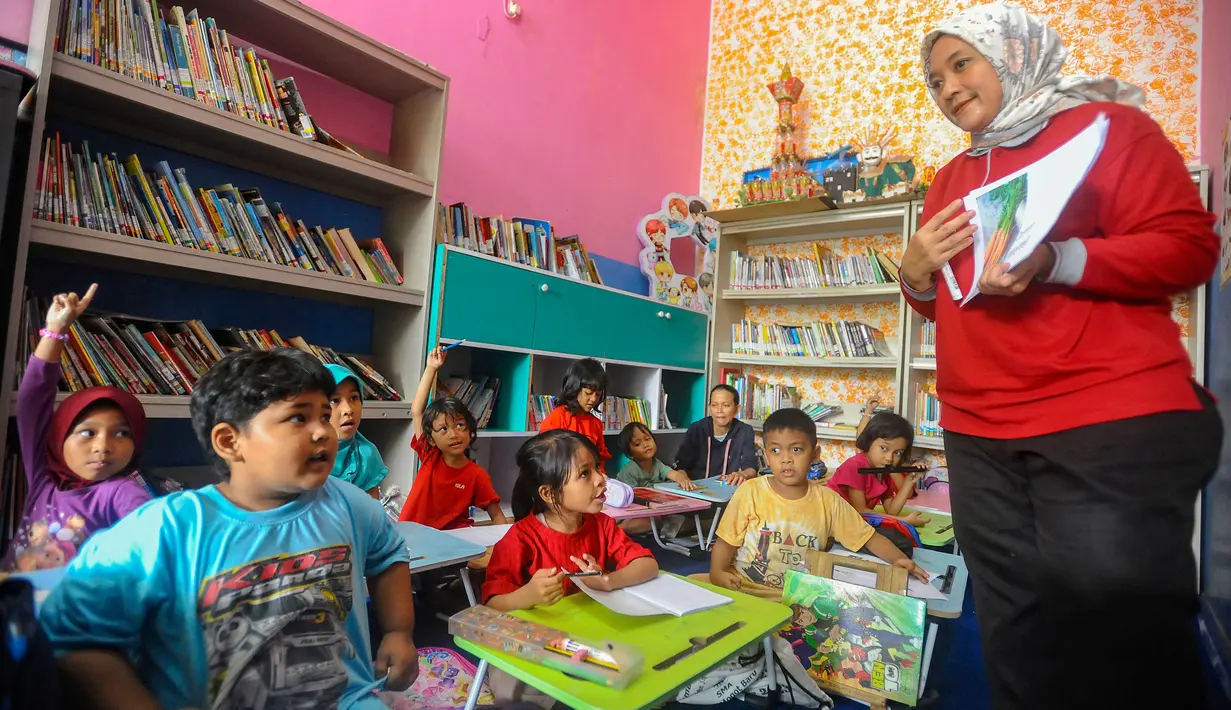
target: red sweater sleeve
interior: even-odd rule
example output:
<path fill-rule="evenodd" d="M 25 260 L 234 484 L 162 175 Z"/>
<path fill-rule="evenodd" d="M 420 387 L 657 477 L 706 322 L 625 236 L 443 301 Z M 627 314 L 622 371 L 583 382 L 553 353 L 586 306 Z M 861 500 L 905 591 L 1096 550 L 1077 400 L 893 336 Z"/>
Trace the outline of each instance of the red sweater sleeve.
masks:
<path fill-rule="evenodd" d="M 1098 173 L 1106 182 L 1096 187 L 1103 198 L 1098 221 L 1103 237 L 1083 240 L 1086 258 L 1084 270 L 1075 287 L 1105 297 L 1128 300 L 1161 299 L 1197 287 L 1211 278 L 1218 261 L 1219 239 L 1212 227 L 1214 216 L 1204 208 L 1180 154 L 1153 120 L 1141 112 L 1124 112 L 1137 117 L 1128 128 L 1142 134 L 1129 140 L 1118 155 L 1109 156 L 1109 165 Z"/>

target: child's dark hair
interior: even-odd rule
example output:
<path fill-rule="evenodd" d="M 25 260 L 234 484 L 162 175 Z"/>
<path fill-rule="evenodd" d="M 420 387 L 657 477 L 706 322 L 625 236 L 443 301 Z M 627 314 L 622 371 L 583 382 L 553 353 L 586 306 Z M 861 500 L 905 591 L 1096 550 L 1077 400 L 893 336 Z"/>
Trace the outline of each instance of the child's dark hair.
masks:
<path fill-rule="evenodd" d="M 423 420 L 420 425 L 421 432 L 426 442 L 431 442 L 432 428 L 437 418 L 445 416 L 447 421 L 451 421 L 453 417 L 459 417 L 463 419 L 469 431 L 472 443 L 477 435 L 477 421 L 464 402 L 456 397 L 447 396 L 434 399 L 425 409 L 423 413 Z M 465 454 L 468 458 L 471 454 L 470 447 L 466 447 Z"/>
<path fill-rule="evenodd" d="M 807 438 L 811 447 L 815 447 L 817 440 L 816 422 L 799 408 L 783 408 L 772 413 L 764 422 L 762 429 L 764 436 L 768 437 L 771 433 L 779 431 L 789 431 L 804 434 Z"/>
<path fill-rule="evenodd" d="M 856 447 L 861 451 L 866 453 L 877 439 L 890 439 L 901 438 L 906 442 L 904 459 L 909 458 L 913 446 L 914 432 L 913 428 L 907 420 L 898 414 L 890 412 L 881 412 L 872 416 L 865 427 L 856 440 Z"/>
<path fill-rule="evenodd" d="M 607 374 L 601 364 L 593 358 L 585 358 L 571 362 L 564 376 L 560 393 L 557 399 L 557 405 L 564 405 L 574 414 L 581 414 L 582 410 L 578 402 L 578 396 L 582 389 L 590 389 L 596 391 L 599 395 L 600 406 L 605 399 L 608 381 Z"/>
<path fill-rule="evenodd" d="M 576 453 L 583 447 L 589 449 L 596 463 L 600 460 L 598 450 L 592 442 L 575 432 L 563 429 L 555 429 L 540 434 L 526 441 L 517 451 L 515 459 L 519 474 L 511 496 L 511 503 L 515 520 L 520 520 L 530 515 L 549 512 L 550 506 L 539 493 L 540 486 L 547 486 L 553 495 L 558 498 L 573 469 Z"/>
<path fill-rule="evenodd" d="M 327 399 L 336 388 L 332 374 L 313 356 L 294 348 L 277 348 L 271 351 L 243 350 L 229 354 L 211 368 L 197 383 L 189 401 L 193 429 L 206 454 L 207 459 L 224 480 L 230 479 L 229 465 L 215 453 L 211 438 L 213 429 L 220 423 L 226 423 L 241 430 L 245 429 L 254 417 L 273 404 L 311 392 L 321 392 Z"/>
<path fill-rule="evenodd" d="M 643 432 L 653 437 L 652 431 L 643 423 L 634 421 L 625 426 L 621 431 L 619 435 L 619 443 L 621 451 L 631 459 L 632 458 L 631 447 L 632 437 L 639 431 Z"/>
<path fill-rule="evenodd" d="M 710 391 L 710 397 L 716 392 L 721 391 L 729 393 L 732 397 L 734 401 L 734 404 L 737 408 L 740 404 L 740 396 L 738 391 L 733 386 L 726 384 L 717 384 Z"/>

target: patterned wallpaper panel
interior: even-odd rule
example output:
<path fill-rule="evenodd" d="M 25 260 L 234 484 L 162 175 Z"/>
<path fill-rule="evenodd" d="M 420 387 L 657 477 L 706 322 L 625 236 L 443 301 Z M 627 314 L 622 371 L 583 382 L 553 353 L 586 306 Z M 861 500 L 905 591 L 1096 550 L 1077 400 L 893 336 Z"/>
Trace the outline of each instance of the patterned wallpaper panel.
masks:
<path fill-rule="evenodd" d="M 897 128 L 899 148 L 916 158 L 916 166 L 940 166 L 965 147 L 964 134 L 945 120 L 930 98 L 922 80 L 918 56 L 920 38 L 944 18 L 979 1 L 973 0 L 775 0 L 770 2 L 713 0 L 701 193 L 714 200 L 715 209 L 734 206 L 742 171 L 768 165 L 776 110 L 766 83 L 778 76 L 784 62 L 807 84 L 798 108 L 804 132 L 801 142 L 807 156 L 820 155 L 876 130 Z M 1066 74 L 1111 74 L 1141 86 L 1150 98 L 1146 107 L 1189 160 L 1197 155 L 1199 0 L 1065 0 L 1017 0 L 1030 11 L 1047 18 L 1065 40 L 1069 50 Z"/>

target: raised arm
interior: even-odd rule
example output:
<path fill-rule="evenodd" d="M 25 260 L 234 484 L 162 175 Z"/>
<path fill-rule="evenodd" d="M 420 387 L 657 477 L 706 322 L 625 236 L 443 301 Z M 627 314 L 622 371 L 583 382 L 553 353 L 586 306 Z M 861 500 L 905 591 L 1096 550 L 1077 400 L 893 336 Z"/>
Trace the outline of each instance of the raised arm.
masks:
<path fill-rule="evenodd" d="M 420 431 L 424 431 L 422 419 L 423 413 L 426 408 L 431 391 L 435 383 L 438 371 L 445 361 L 445 351 L 439 346 L 428 353 L 425 364 L 425 368 L 412 402 L 412 410 L 413 426 Z"/>

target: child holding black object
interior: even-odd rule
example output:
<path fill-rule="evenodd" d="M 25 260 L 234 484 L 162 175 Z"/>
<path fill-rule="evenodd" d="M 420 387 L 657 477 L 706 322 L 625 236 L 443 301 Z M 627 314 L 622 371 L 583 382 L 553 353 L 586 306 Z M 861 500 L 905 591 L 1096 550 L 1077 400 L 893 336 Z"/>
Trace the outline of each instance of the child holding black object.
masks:
<path fill-rule="evenodd" d="M 834 539 L 850 550 L 863 550 L 908 571 L 913 576 L 926 581 L 928 574 L 863 520 L 850 505 L 820 482 L 806 479 L 811 462 L 819 455 L 815 422 L 800 409 L 784 409 L 773 413 L 764 423 L 765 450 L 772 475 L 760 477 L 739 487 L 720 520 L 711 554 L 711 566 L 708 581 L 716 585 L 769 598 L 780 598 L 786 570 L 806 570 L 806 551 L 828 549 Z"/>
<path fill-rule="evenodd" d="M 405 689 L 418 672 L 407 548 L 378 503 L 358 488 L 329 476 L 338 447 L 328 399 L 335 389 L 334 377 L 312 356 L 292 348 L 269 351 L 246 350 L 228 355 L 200 379 L 190 403 L 193 427 L 222 481 L 202 489 L 178 492 L 151 502 L 89 541 L 45 603 L 40 618 L 74 687 L 88 688 L 102 708 L 252 708 L 256 698 L 276 693 L 279 705 L 383 709 L 374 688 Z M 372 659 L 364 592 L 369 593 L 384 635 Z"/>
<path fill-rule="evenodd" d="M 611 457 L 604 440 L 605 428 L 603 420 L 594 414 L 594 410 L 605 401 L 608 381 L 606 373 L 600 362 L 592 358 L 585 358 L 571 363 L 563 379 L 560 393 L 556 400 L 557 405 L 540 424 L 539 431 L 544 432 L 555 429 L 565 429 L 579 433 L 592 442 L 598 451 L 600 459 L 599 466 L 604 466 Z"/>
<path fill-rule="evenodd" d="M 737 419 L 739 404 L 739 392 L 729 385 L 719 384 L 710 391 L 709 415 L 690 426 L 678 450 L 675 465 L 676 470 L 695 480 L 721 476 L 728 483 L 738 485 L 749 479 L 756 477 L 757 457 L 754 431 L 750 425 Z"/>
<path fill-rule="evenodd" d="M 900 515 L 907 501 L 913 496 L 916 483 L 924 475 L 922 470 L 916 473 L 860 474 L 859 468 L 878 468 L 900 465 L 908 457 L 913 445 L 914 430 L 907 420 L 893 412 L 882 412 L 871 416 L 859 430 L 856 441 L 857 454 L 843 463 L 829 480 L 827 486 L 842 496 L 860 513 L 877 513 L 876 506 L 882 506 L 884 513 L 914 525 L 924 525 L 931 520 L 915 512 Z"/>

